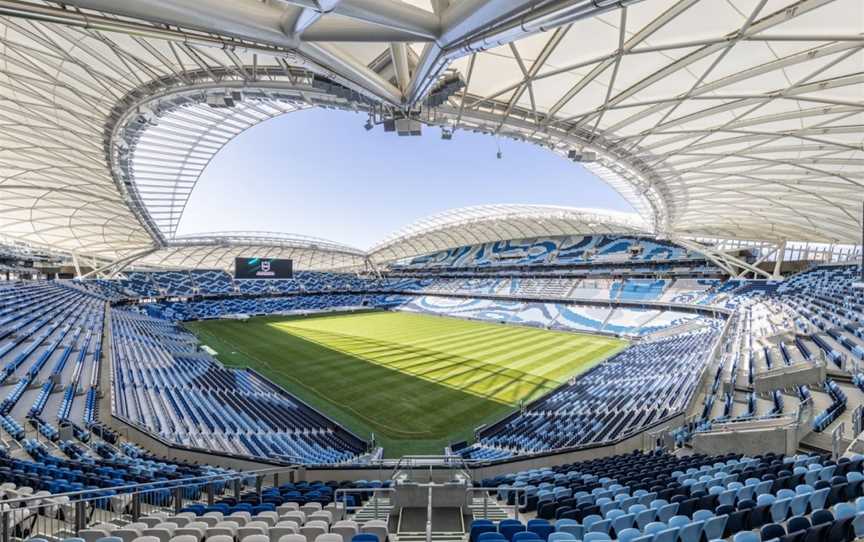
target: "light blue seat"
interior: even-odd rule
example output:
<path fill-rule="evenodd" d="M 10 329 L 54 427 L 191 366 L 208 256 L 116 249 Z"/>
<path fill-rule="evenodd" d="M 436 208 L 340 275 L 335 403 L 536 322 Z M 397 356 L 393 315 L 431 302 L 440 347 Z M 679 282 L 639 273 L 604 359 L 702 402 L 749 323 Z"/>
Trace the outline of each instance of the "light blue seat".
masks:
<path fill-rule="evenodd" d="M 736 489 L 729 489 L 720 493 L 718 497 L 718 501 L 719 505 L 734 505 L 737 496 L 738 490 Z"/>
<path fill-rule="evenodd" d="M 809 505 L 811 511 L 819 510 L 824 509 L 827 498 L 831 488 L 830 487 L 814 491 L 810 496 Z"/>
<path fill-rule="evenodd" d="M 556 531 L 561 531 L 561 527 L 568 525 L 572 526 L 573 525 L 580 525 L 578 521 L 574 519 L 566 518 L 562 518 L 564 519 L 559 519 L 555 521 L 555 525 Z"/>
<path fill-rule="evenodd" d="M 682 542 L 698 542 L 700 541 L 704 523 L 703 521 L 694 521 L 680 527 L 679 532 L 679 537 Z"/>
<path fill-rule="evenodd" d="M 616 508 L 608 511 L 607 513 L 603 514 L 604 519 L 607 519 L 613 521 L 618 517 L 627 514 L 624 511 Z"/>
<path fill-rule="evenodd" d="M 797 516 L 806 514 L 807 510 L 807 506 L 809 502 L 810 496 L 809 493 L 800 494 L 790 500 L 790 515 Z"/>
<path fill-rule="evenodd" d="M 594 523 L 589 530 L 589 532 L 601 532 L 608 533 L 610 529 L 612 524 L 611 520 L 602 520 Z"/>
<path fill-rule="evenodd" d="M 621 510 L 628 511 L 630 507 L 638 502 L 638 498 L 634 496 L 630 497 L 627 497 L 619 501 Z M 617 498 L 619 496 L 616 496 L 616 500 Z"/>
<path fill-rule="evenodd" d="M 609 535 L 605 533 L 599 532 L 591 532 L 587 533 L 583 539 L 582 538 L 583 542 L 607 542 L 612 540 Z"/>
<path fill-rule="evenodd" d="M 657 510 L 657 516 L 658 521 L 662 522 L 666 522 L 677 513 L 679 506 L 679 502 L 668 504 L 663 506 Z"/>
<path fill-rule="evenodd" d="M 651 522 L 642 529 L 645 534 L 653 534 L 655 535 L 661 531 L 665 530 L 668 528 L 666 524 L 662 522 Z"/>
<path fill-rule="evenodd" d="M 677 515 L 672 517 L 667 521 L 667 525 L 670 527 L 680 528 L 690 523 L 690 519 L 687 516 Z"/>
<path fill-rule="evenodd" d="M 703 510 L 698 510 L 694 512 L 692 517 L 693 521 L 706 521 L 709 519 L 714 517 L 716 515 L 712 511 L 701 509 Z"/>
<path fill-rule="evenodd" d="M 644 530 L 645 526 L 654 521 L 655 517 L 655 510 L 651 509 L 648 509 L 643 511 L 636 514 L 635 519 L 637 526 L 640 530 Z"/>
<path fill-rule="evenodd" d="M 642 504 L 635 504 L 633 505 L 627 509 L 628 513 L 633 514 L 637 514 L 648 509 L 646 505 Z"/>
<path fill-rule="evenodd" d="M 721 538 L 724 532 L 728 517 L 727 515 L 720 515 L 709 519 L 704 522 L 703 529 L 705 536 L 705 538 L 709 540 Z"/>
<path fill-rule="evenodd" d="M 648 506 L 657 496 L 657 492 L 649 492 L 639 497 L 639 503 Z"/>
<path fill-rule="evenodd" d="M 619 533 L 623 530 L 627 529 L 632 528 L 635 522 L 635 514 L 624 514 L 612 519 L 612 526 L 616 533 Z"/>
<path fill-rule="evenodd" d="M 618 542 L 631 542 L 640 537 L 641 533 L 638 529 L 630 528 L 621 531 L 617 531 L 617 538 Z"/>
<path fill-rule="evenodd" d="M 792 499 L 788 498 L 783 499 L 776 499 L 771 505 L 770 510 L 770 514 L 774 523 L 782 523 L 787 519 Z"/>
<path fill-rule="evenodd" d="M 864 496 L 860 497 L 858 497 L 855 502 L 856 502 L 856 509 L 860 512 L 864 512 Z"/>
<path fill-rule="evenodd" d="M 767 480 L 756 485 L 755 494 L 758 496 L 770 493 L 773 484 L 773 480 Z"/>
<path fill-rule="evenodd" d="M 832 512 L 836 520 L 852 517 L 856 515 L 856 507 L 852 504 L 843 502 L 837 504 L 833 507 Z"/>
<path fill-rule="evenodd" d="M 752 499 L 753 495 L 755 491 L 755 485 L 746 485 L 739 489 L 736 496 L 738 502 L 743 500 Z"/>
<path fill-rule="evenodd" d="M 592 514 L 583 518 L 582 523 L 586 530 L 590 531 L 591 527 L 596 523 L 603 520 L 601 516 L 596 514 Z"/>
<path fill-rule="evenodd" d="M 657 510 L 664 506 L 668 504 L 668 501 L 667 501 L 663 499 L 654 499 L 656 500 L 652 500 L 649 506 L 652 509 Z"/>
<path fill-rule="evenodd" d="M 555 532 L 550 534 L 547 540 L 549 542 L 566 542 L 578 540 L 573 534 L 564 532 Z"/>
<path fill-rule="evenodd" d="M 769 493 L 757 495 L 756 502 L 758 506 L 764 506 L 772 504 L 776 499 L 774 495 Z"/>
<path fill-rule="evenodd" d="M 740 532 L 734 535 L 733 542 L 761 542 L 760 535 L 751 531 L 743 531 L 745 532 Z"/>
<path fill-rule="evenodd" d="M 576 523 L 572 524 L 567 524 L 559 526 L 556 526 L 557 532 L 562 532 L 572 534 L 577 540 L 581 540 L 585 533 L 585 528 L 583 525 Z"/>
<path fill-rule="evenodd" d="M 656 533 L 654 538 L 654 542 L 676 542 L 678 538 L 679 530 L 678 528 L 669 528 Z"/>
<path fill-rule="evenodd" d="M 813 493 L 814 489 L 813 489 L 812 485 L 808 484 L 798 484 L 795 489 L 796 493 L 800 495 L 803 494 L 809 494 Z"/>
<path fill-rule="evenodd" d="M 864 537 L 864 511 L 858 512 L 853 520 L 852 524 L 855 536 L 859 538 Z"/>

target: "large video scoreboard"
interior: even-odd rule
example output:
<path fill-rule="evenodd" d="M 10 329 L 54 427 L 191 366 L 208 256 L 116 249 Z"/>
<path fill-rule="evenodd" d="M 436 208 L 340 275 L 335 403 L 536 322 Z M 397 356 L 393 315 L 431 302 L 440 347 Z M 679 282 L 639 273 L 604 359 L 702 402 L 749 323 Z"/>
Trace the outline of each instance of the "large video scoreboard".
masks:
<path fill-rule="evenodd" d="M 293 261 L 289 259 L 261 258 L 247 258 L 237 257 L 235 260 L 235 279 L 289 279 L 293 278 Z"/>

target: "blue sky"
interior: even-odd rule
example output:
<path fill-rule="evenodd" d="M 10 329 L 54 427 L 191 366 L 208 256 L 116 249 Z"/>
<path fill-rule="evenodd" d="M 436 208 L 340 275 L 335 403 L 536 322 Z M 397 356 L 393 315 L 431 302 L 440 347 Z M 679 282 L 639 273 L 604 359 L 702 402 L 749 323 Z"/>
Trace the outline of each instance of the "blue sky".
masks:
<path fill-rule="evenodd" d="M 320 109 L 290 113 L 263 123 L 243 133 L 216 155 L 205 171 L 189 201 L 179 229 L 180 234 L 232 230 L 255 230 L 314 235 L 366 249 L 393 231 L 425 216 L 457 207 L 496 203 L 533 203 L 632 211 L 631 207 L 610 187 L 576 164 L 536 146 L 510 140 L 500 140 L 503 159 L 496 159 L 498 144 L 494 137 L 457 131 L 452 141 L 440 140 L 440 130 L 426 127 L 422 137 L 399 137 L 378 127 L 371 132 L 364 131 L 365 115 Z"/>

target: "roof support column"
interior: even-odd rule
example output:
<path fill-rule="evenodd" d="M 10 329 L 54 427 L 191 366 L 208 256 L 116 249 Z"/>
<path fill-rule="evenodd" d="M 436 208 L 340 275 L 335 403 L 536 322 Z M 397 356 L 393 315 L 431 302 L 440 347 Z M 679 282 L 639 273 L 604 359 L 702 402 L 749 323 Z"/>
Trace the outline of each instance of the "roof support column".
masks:
<path fill-rule="evenodd" d="M 782 265 L 784 261 L 786 249 L 787 242 L 785 239 L 779 246 L 777 250 L 776 258 L 774 267 L 773 272 L 773 278 L 776 280 L 780 280 L 784 277 L 781 274 Z"/>
<path fill-rule="evenodd" d="M 81 278 L 81 269 L 79 264 L 77 252 L 74 251 L 71 253 L 73 265 L 75 270 L 75 278 Z"/>

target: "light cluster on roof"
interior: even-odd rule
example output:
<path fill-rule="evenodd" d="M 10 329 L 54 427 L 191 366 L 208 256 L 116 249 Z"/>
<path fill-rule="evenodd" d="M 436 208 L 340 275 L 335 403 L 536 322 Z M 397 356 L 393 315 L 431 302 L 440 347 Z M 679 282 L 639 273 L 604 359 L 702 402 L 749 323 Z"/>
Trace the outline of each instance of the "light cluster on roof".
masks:
<path fill-rule="evenodd" d="M 305 0 L 125 0 L 73 0 L 62 3 L 39 0 L 0 0 L 0 232 L 10 238 L 107 260 L 157 253 L 182 244 L 175 236 L 187 200 L 207 163 L 236 134 L 270 118 L 312 105 L 359 111 L 400 111 L 452 133 L 467 129 L 525 140 L 561 154 L 595 152 L 597 160 L 585 166 L 618 190 L 641 215 L 642 228 L 664 236 L 859 244 L 864 171 L 864 4 L 858 0 L 774 0 L 516 1 L 503 4 L 494 0 L 344 0 L 322 3 Z M 453 232 L 423 231 L 412 237 L 402 231 L 370 252 L 378 257 L 396 257 L 466 239 Z M 431 105 L 423 99 L 444 81 L 461 81 L 446 98 Z M 514 220 L 510 231 L 541 231 Z"/>

